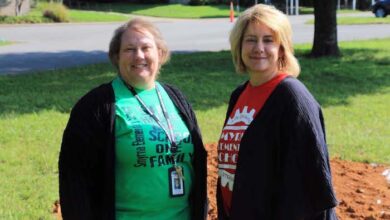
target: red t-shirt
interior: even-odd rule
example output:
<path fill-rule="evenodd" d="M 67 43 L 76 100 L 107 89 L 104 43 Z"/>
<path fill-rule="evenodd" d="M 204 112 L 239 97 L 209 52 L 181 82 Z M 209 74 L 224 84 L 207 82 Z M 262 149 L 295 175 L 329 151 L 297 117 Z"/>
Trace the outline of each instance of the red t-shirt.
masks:
<path fill-rule="evenodd" d="M 218 167 L 219 169 L 218 174 L 221 181 L 221 189 L 224 208 L 229 216 L 231 205 L 231 200 L 237 161 L 238 157 L 241 139 L 245 131 L 259 111 L 260 111 L 266 101 L 275 88 L 288 74 L 279 74 L 267 82 L 261 85 L 253 87 L 249 82 L 240 96 L 235 105 L 222 131 L 218 145 Z"/>

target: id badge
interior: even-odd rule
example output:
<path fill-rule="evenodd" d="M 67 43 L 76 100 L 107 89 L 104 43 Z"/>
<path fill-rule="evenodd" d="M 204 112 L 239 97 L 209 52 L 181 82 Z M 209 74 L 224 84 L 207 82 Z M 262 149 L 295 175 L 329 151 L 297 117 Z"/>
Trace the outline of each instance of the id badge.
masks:
<path fill-rule="evenodd" d="M 184 195 L 185 191 L 183 178 L 181 178 L 174 167 L 172 167 L 168 169 L 169 187 L 170 196 L 173 197 L 179 197 Z"/>

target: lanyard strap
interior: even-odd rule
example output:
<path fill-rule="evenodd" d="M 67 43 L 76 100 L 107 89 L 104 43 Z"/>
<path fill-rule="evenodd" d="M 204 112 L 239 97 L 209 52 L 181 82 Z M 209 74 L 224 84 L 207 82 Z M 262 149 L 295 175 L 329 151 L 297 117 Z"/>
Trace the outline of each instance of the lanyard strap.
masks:
<path fill-rule="evenodd" d="M 126 83 L 123 81 L 126 86 L 134 96 L 141 105 L 145 112 L 151 116 L 156 122 L 164 131 L 168 138 L 171 145 L 169 150 L 174 155 L 177 151 L 177 145 L 175 141 L 173 130 L 172 126 L 170 122 L 168 113 L 167 112 L 159 90 L 157 84 L 156 87 L 156 93 L 157 93 L 160 105 L 167 123 L 169 132 L 166 130 L 162 123 L 152 111 L 150 110 L 139 96 L 134 88 Z"/>

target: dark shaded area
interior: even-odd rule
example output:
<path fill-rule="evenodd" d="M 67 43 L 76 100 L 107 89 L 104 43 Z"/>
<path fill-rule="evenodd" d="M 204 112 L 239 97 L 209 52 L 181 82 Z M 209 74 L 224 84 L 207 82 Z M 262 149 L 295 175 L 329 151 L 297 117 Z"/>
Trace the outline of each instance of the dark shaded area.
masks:
<path fill-rule="evenodd" d="M 12 113 L 21 114 L 53 109 L 62 112 L 69 112 L 77 100 L 86 92 L 104 82 L 108 82 L 116 76 L 116 71 L 109 63 L 104 63 L 64 70 L 48 71 L 41 73 L 10 76 L 0 76 L 0 115 Z M 303 71 L 299 77 L 323 106 L 348 104 L 348 98 L 358 95 L 374 94 L 390 86 L 390 61 L 388 57 L 380 59 L 374 57 L 380 50 L 366 49 L 343 49 L 344 58 L 330 58 L 312 59 L 302 56 L 308 51 L 297 51 Z M 246 80 L 246 76 L 240 76 L 235 73 L 229 52 L 206 52 L 187 54 L 174 54 L 171 60 L 161 71 L 159 80 L 176 86 L 184 92 L 192 104 L 195 110 L 204 110 L 217 107 L 226 104 L 229 99 L 231 91 L 239 84 Z M 371 61 L 367 63 L 367 57 L 372 57 Z M 357 64 L 365 63 L 364 68 Z"/>
<path fill-rule="evenodd" d="M 341 51 L 342 57 L 311 58 L 307 56 L 307 51 L 297 51 L 299 61 L 301 65 L 302 71 L 299 78 L 309 89 L 318 101 L 324 107 L 334 105 L 341 105 L 348 104 L 348 98 L 358 95 L 373 94 L 382 91 L 382 89 L 390 86 L 390 57 L 379 58 L 375 58 L 376 54 L 383 51 L 376 49 L 345 49 Z"/>
<path fill-rule="evenodd" d="M 337 33 L 337 29 L 336 12 L 337 2 L 334 0 L 315 0 L 314 3 L 314 11 L 315 23 L 314 38 L 312 50 L 310 54 L 313 57 L 338 56 L 340 55 L 340 51 L 338 46 Z"/>
<path fill-rule="evenodd" d="M 86 52 L 84 51 L 79 51 L 51 52 L 42 52 L 20 53 L 11 53 L 0 55 L 0 75 L 4 75 L 26 73 L 33 71 L 56 69 L 60 68 L 76 66 L 83 64 L 90 64 L 100 62 L 108 62 L 107 52 L 99 50 Z"/>

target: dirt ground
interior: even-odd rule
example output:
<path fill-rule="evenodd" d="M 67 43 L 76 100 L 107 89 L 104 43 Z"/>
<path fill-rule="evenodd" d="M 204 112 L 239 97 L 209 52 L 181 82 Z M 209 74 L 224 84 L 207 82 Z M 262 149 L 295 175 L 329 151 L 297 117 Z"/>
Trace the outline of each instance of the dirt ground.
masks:
<path fill-rule="evenodd" d="M 382 165 L 351 162 L 338 159 L 332 159 L 331 164 L 334 186 L 337 197 L 340 203 L 336 210 L 339 220 L 355 219 L 362 220 L 381 220 L 385 219 L 390 220 L 390 186 L 382 175 L 383 171 L 388 168 Z M 208 220 L 217 220 L 216 196 L 217 168 L 217 147 L 213 144 L 206 146 L 208 153 L 208 195 L 210 202 Z M 53 206 L 53 212 L 60 220 L 60 208 L 57 200 Z"/>
<path fill-rule="evenodd" d="M 338 159 L 331 159 L 331 166 L 333 178 L 333 182 L 337 197 L 340 203 L 336 210 L 338 218 L 341 220 L 355 219 L 368 220 L 380 220 L 385 219 L 390 220 L 390 187 L 382 174 L 385 169 L 389 168 L 382 165 L 351 162 Z M 216 198 L 216 192 L 215 191 L 217 179 L 217 147 L 214 145 L 207 145 L 208 155 L 208 194 L 210 201 L 209 220 L 217 220 Z"/>

